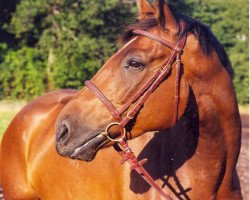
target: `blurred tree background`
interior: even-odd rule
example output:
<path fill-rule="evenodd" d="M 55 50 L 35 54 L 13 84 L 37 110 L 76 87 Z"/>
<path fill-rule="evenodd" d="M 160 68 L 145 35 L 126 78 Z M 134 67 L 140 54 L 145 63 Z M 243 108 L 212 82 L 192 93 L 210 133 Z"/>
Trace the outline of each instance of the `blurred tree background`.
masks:
<path fill-rule="evenodd" d="M 116 40 L 126 25 L 130 24 L 136 11 L 135 0 L 94 0 L 90 1 L 84 0 L 0 0 L 0 98 L 31 98 L 42 94 L 47 91 L 59 88 L 73 88 L 80 89 L 83 85 L 83 81 L 90 78 L 117 48 Z M 248 83 L 249 79 L 248 74 L 248 56 L 249 52 L 248 45 L 249 38 L 248 31 L 248 0 L 169 0 L 168 2 L 175 11 L 185 14 L 201 21 L 210 26 L 212 30 L 219 40 L 224 46 L 231 60 L 235 73 L 235 77 L 234 82 L 238 98 L 240 104 L 248 104 Z"/>

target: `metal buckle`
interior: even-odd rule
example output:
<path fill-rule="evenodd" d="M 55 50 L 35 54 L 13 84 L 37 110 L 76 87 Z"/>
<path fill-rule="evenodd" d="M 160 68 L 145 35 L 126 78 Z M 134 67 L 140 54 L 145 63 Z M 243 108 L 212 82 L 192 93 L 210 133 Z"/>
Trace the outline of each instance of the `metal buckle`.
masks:
<path fill-rule="evenodd" d="M 162 70 L 162 68 L 160 67 L 158 68 L 153 72 L 156 73 L 157 73 L 157 72 Z"/>
<path fill-rule="evenodd" d="M 106 128 L 105 132 L 101 133 L 101 135 L 106 136 L 110 141 L 117 142 L 122 138 L 124 138 L 126 135 L 126 129 L 124 127 L 122 128 L 123 132 L 123 135 L 121 132 L 122 136 L 120 137 L 119 137 L 116 139 L 111 138 L 108 131 L 109 131 L 109 130 L 112 126 L 116 125 L 120 126 L 120 123 L 116 122 L 112 122 L 114 123 L 110 123 Z"/>
<path fill-rule="evenodd" d="M 126 116 L 127 118 L 132 119 L 133 119 L 133 116 L 131 116 L 131 111 L 129 111 Z"/>
<path fill-rule="evenodd" d="M 127 146 L 125 149 L 118 141 L 118 146 L 120 147 L 123 152 L 132 152 L 132 150 Z"/>
<path fill-rule="evenodd" d="M 168 71 L 169 70 L 173 69 L 172 68 L 172 67 L 169 63 L 167 66 Z"/>

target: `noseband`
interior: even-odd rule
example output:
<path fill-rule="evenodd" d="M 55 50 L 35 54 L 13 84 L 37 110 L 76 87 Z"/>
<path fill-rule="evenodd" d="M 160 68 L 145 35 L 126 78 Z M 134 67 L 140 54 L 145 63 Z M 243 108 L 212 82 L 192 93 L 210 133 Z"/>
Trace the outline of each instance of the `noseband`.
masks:
<path fill-rule="evenodd" d="M 146 171 L 142 166 L 147 160 L 138 161 L 134 154 L 128 146 L 126 139 L 126 126 L 136 115 L 141 109 L 145 102 L 153 91 L 160 85 L 163 80 L 171 71 L 173 63 L 176 62 L 175 94 L 174 111 L 172 127 L 178 120 L 178 106 L 180 97 L 179 96 L 180 71 L 181 61 L 181 55 L 186 41 L 187 35 L 183 34 L 185 30 L 185 22 L 181 22 L 181 36 L 177 44 L 175 44 L 148 32 L 141 30 L 134 30 L 133 33 L 137 35 L 144 36 L 162 44 L 174 50 L 170 57 L 161 67 L 157 68 L 151 78 L 118 110 L 115 107 L 97 87 L 90 81 L 86 81 L 85 84 L 94 95 L 102 102 L 112 115 L 116 121 L 108 125 L 105 132 L 102 134 L 112 141 L 117 142 L 120 146 L 119 154 L 123 157 L 122 164 L 126 161 L 131 165 L 131 169 L 135 169 L 150 185 L 154 188 L 166 199 L 171 200 L 171 198 L 157 185 L 155 183 L 153 179 Z M 113 125 L 118 125 L 121 131 L 121 135 L 118 139 L 113 139 L 110 135 L 109 130 Z M 124 113 L 134 102 L 136 102 L 135 106 L 131 110 L 127 112 L 126 116 L 122 116 Z"/>

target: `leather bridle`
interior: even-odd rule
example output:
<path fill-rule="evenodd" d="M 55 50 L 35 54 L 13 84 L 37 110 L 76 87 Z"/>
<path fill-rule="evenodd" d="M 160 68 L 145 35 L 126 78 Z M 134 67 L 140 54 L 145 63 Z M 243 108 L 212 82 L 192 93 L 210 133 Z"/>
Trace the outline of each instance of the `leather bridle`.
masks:
<path fill-rule="evenodd" d="M 123 158 L 122 164 L 126 161 L 131 165 L 131 169 L 135 169 L 142 177 L 166 199 L 171 200 L 171 198 L 157 185 L 155 183 L 153 179 L 146 171 L 142 166 L 147 160 L 138 161 L 131 149 L 128 146 L 126 139 L 126 126 L 136 115 L 140 110 L 152 92 L 160 85 L 164 78 L 170 74 L 172 67 L 173 63 L 176 62 L 175 94 L 174 111 L 172 127 L 178 120 L 178 106 L 180 97 L 179 94 L 180 72 L 181 60 L 181 55 L 188 35 L 184 34 L 185 30 L 185 22 L 180 22 L 181 27 L 180 32 L 181 30 L 179 41 L 175 44 L 157 36 L 146 31 L 140 30 L 133 30 L 134 35 L 144 36 L 162 44 L 170 48 L 174 51 L 169 58 L 161 67 L 157 68 L 152 76 L 118 111 L 115 107 L 97 87 L 90 81 L 86 81 L 85 84 L 94 95 L 102 102 L 112 115 L 116 121 L 108 125 L 105 132 L 100 134 L 107 136 L 110 140 L 118 143 L 120 148 L 119 153 Z M 110 135 L 109 130 L 113 125 L 118 125 L 121 131 L 121 135 L 118 139 L 113 139 Z M 127 112 L 126 116 L 122 116 L 125 111 L 135 102 L 136 102 L 135 106 L 131 110 Z"/>

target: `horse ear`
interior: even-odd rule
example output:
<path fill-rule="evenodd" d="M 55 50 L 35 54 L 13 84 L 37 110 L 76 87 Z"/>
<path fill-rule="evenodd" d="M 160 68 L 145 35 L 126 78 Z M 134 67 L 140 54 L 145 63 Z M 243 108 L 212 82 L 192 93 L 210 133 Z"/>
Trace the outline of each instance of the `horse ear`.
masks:
<path fill-rule="evenodd" d="M 139 19 L 141 19 L 149 13 L 154 13 L 154 9 L 153 8 L 147 0 L 137 0 L 137 4 L 139 12 Z"/>
<path fill-rule="evenodd" d="M 155 0 L 155 14 L 156 18 L 163 29 L 168 30 L 172 32 L 173 32 L 177 33 L 179 30 L 179 26 L 169 7 L 165 1 L 166 0 Z"/>

